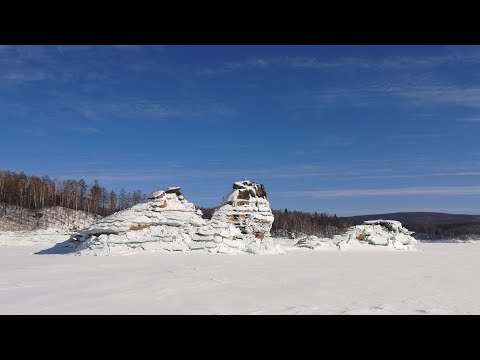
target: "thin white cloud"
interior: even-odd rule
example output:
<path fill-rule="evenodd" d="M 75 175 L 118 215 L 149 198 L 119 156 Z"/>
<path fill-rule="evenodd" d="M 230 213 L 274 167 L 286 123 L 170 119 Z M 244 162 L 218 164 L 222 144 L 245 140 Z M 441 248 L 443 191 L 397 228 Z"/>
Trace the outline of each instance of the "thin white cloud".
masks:
<path fill-rule="evenodd" d="M 53 79 L 53 74 L 43 71 L 39 70 L 37 71 L 28 69 L 25 71 L 11 71 L 0 75 L 0 79 L 8 81 L 17 82 L 32 82 Z"/>
<path fill-rule="evenodd" d="M 224 64 L 224 68 L 228 71 L 232 71 L 239 70 L 247 68 L 258 68 L 262 69 L 272 65 L 274 63 L 278 62 L 278 60 L 272 59 L 264 59 L 258 58 L 256 59 L 250 59 L 245 61 L 239 62 L 228 62 Z"/>
<path fill-rule="evenodd" d="M 91 101 L 71 104 L 71 108 L 89 120 L 98 121 L 110 118 L 113 116 L 122 118 L 126 117 L 131 118 L 136 118 L 140 114 L 145 117 L 156 119 L 175 119 L 184 118 L 190 120 L 194 118 L 203 117 L 215 115 L 225 117 L 231 116 L 237 113 L 235 109 L 222 102 L 206 99 L 204 100 L 198 99 L 194 101 L 152 100 L 129 97 L 116 102 L 103 102 L 99 103 Z"/>
<path fill-rule="evenodd" d="M 405 97 L 420 103 L 427 101 L 431 103 L 462 106 L 466 107 L 479 108 L 480 106 L 480 87 L 469 87 L 447 86 L 426 86 L 422 87 L 408 87 L 393 89 L 391 90 L 391 94 Z"/>
<path fill-rule="evenodd" d="M 457 122 L 475 123 L 480 123 L 480 117 L 476 118 L 465 118 L 457 119 Z"/>
<path fill-rule="evenodd" d="M 88 134 L 105 134 L 100 129 L 92 127 L 75 127 L 77 128 L 72 128 L 73 133 L 74 132 Z"/>
<path fill-rule="evenodd" d="M 390 56 L 378 59 L 355 57 L 344 57 L 331 60 L 327 60 L 313 57 L 288 56 L 269 58 L 250 58 L 233 62 L 226 62 L 214 68 L 210 67 L 203 68 L 197 72 L 200 75 L 212 75 L 237 71 L 256 69 L 285 68 L 296 69 L 306 69 L 322 71 L 341 70 L 351 71 L 362 70 L 391 70 L 420 69 L 424 68 L 429 69 L 440 66 L 459 64 L 480 64 L 480 48 L 474 46 L 473 50 L 460 52 L 451 51 L 450 54 L 429 56 Z"/>
<path fill-rule="evenodd" d="M 96 47 L 92 45 L 59 45 L 57 46 L 56 47 L 57 51 L 61 53 L 61 54 L 78 51 L 90 51 L 94 49 Z"/>
<path fill-rule="evenodd" d="M 43 136 L 45 135 L 45 131 L 43 129 L 35 127 L 31 127 L 33 128 L 25 129 L 22 131 L 26 134 L 27 134 L 38 137 Z"/>
<path fill-rule="evenodd" d="M 254 69 L 267 69 L 275 65 L 281 65 L 283 58 L 249 58 L 251 59 L 242 60 L 235 62 L 226 62 L 215 68 L 206 68 L 200 69 L 197 73 L 200 75 L 214 75 L 220 73 L 226 73 L 239 71 L 243 70 Z"/>
<path fill-rule="evenodd" d="M 431 133 L 410 133 L 408 134 L 403 134 L 391 135 L 390 137 L 393 141 L 397 143 L 412 144 L 412 145 L 416 144 L 420 144 L 437 142 L 441 141 L 446 136 L 445 134 Z"/>
<path fill-rule="evenodd" d="M 445 136 L 445 134 L 431 133 L 412 133 L 408 134 L 404 134 L 392 135 L 391 138 L 404 140 L 405 139 L 424 139 L 431 138 L 435 139 L 436 138 L 440 138 Z"/>
<path fill-rule="evenodd" d="M 339 104 L 358 107 L 384 105 L 386 104 L 407 106 L 417 108 L 423 108 L 426 106 L 457 106 L 468 108 L 476 109 L 480 108 L 480 86 L 465 87 L 454 85 L 424 85 L 412 84 L 408 81 L 404 81 L 403 84 L 392 86 L 385 84 L 365 86 L 356 88 L 334 88 L 318 91 L 306 91 L 300 103 L 287 105 L 287 109 L 292 111 L 322 112 L 326 109 Z M 464 120 L 472 123 L 478 121 L 475 118 L 469 119 Z M 434 80 L 427 80 L 423 83 L 432 83 Z M 462 121 L 461 118 L 456 121 Z"/>
<path fill-rule="evenodd" d="M 166 50 L 166 46 L 162 45 L 140 45 L 134 44 L 136 45 L 130 44 L 132 45 L 126 45 L 128 44 L 123 45 L 119 44 L 121 45 L 110 45 L 111 48 L 121 50 L 139 50 L 145 48 L 151 48 L 157 50 L 164 51 Z"/>
<path fill-rule="evenodd" d="M 327 135 L 322 137 L 321 137 L 317 143 L 315 145 L 319 147 L 323 147 L 327 148 L 332 147 L 339 148 L 344 147 L 348 147 L 352 145 L 352 141 L 349 140 L 343 137 L 342 137 L 335 135 Z"/>
<path fill-rule="evenodd" d="M 294 191 L 284 192 L 277 194 L 285 197 L 301 197 L 320 198 L 343 197 L 362 197 L 385 196 L 417 196 L 430 195 L 449 196 L 472 195 L 480 195 L 480 186 L 465 186 L 461 187 L 409 187 L 401 188 L 379 189 L 337 189 L 327 190 L 305 191 Z"/>

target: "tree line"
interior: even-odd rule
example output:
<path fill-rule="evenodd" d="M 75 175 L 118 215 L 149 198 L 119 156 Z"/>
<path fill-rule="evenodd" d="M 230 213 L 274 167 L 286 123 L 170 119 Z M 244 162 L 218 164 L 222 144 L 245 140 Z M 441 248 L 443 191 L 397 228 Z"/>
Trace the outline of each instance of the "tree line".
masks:
<path fill-rule="evenodd" d="M 320 213 L 315 212 L 291 211 L 285 209 L 283 210 L 272 210 L 275 220 L 272 227 L 272 233 L 281 235 L 283 231 L 286 232 L 292 237 L 296 237 L 304 235 L 314 235 L 320 237 L 332 237 L 343 232 L 353 224 L 348 220 L 337 217 L 336 214 L 332 215 L 324 212 Z"/>
<path fill-rule="evenodd" d="M 430 222 L 424 223 L 405 223 L 404 226 L 410 230 L 415 232 L 414 237 L 418 239 L 425 240 L 454 239 L 466 240 L 471 239 L 480 239 L 480 222 L 457 222 L 453 223 Z"/>
<path fill-rule="evenodd" d="M 88 184 L 84 179 L 76 180 L 69 179 L 61 181 L 57 179 L 53 179 L 48 176 L 39 177 L 26 175 L 24 172 L 18 173 L 8 171 L 0 171 L 0 202 L 4 208 L 2 213 L 6 215 L 8 205 L 16 206 L 27 209 L 40 212 L 43 208 L 58 206 L 69 209 L 80 210 L 90 214 L 106 216 L 145 201 L 147 197 L 140 189 L 133 192 L 127 192 L 123 189 L 117 194 L 114 190 L 109 191 L 96 180 L 92 184 Z"/>

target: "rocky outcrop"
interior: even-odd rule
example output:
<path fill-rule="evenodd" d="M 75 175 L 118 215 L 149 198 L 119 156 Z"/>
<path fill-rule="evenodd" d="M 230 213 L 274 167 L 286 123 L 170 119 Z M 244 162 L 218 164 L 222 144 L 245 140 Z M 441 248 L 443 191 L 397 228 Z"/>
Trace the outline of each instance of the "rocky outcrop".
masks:
<path fill-rule="evenodd" d="M 270 231 L 272 227 L 274 219 L 269 203 L 267 199 L 267 194 L 265 188 L 262 184 L 257 184 L 247 180 L 233 183 L 233 191 L 224 198 L 222 206 L 215 212 L 212 218 L 221 221 L 232 224 L 241 231 L 242 235 L 255 235 L 256 238 L 263 239 L 270 236 Z"/>
<path fill-rule="evenodd" d="M 417 240 L 411 236 L 413 233 L 404 228 L 399 221 L 391 220 L 381 220 L 375 220 L 365 221 L 364 224 L 355 226 L 348 229 L 345 234 L 337 235 L 332 239 L 324 239 L 313 236 L 299 240 L 295 245 L 298 247 L 304 247 L 316 250 L 327 248 L 331 248 L 333 243 L 339 250 L 345 250 L 353 248 L 368 248 L 374 246 L 381 248 L 399 250 L 415 250 L 415 244 Z"/>
<path fill-rule="evenodd" d="M 136 252 L 141 250 L 152 251 L 188 251 L 192 236 L 198 227 L 204 225 L 207 221 L 201 218 L 202 212 L 196 209 L 194 205 L 186 200 L 179 187 L 172 187 L 165 190 L 161 190 L 154 193 L 148 198 L 148 202 L 136 205 L 105 218 L 80 232 L 72 238 L 73 243 L 77 246 L 76 250 L 83 254 L 92 253 L 98 255 L 106 255 L 120 253 Z"/>
<path fill-rule="evenodd" d="M 402 226 L 401 222 L 393 220 L 375 220 L 365 221 L 363 225 L 359 225 L 349 229 L 346 234 L 348 242 L 355 240 L 360 242 L 364 242 L 372 245 L 391 246 L 397 249 L 405 249 L 410 245 L 416 244 L 417 240 L 411 236 L 413 233 Z"/>
<path fill-rule="evenodd" d="M 143 251 L 203 251 L 211 253 L 238 254 L 246 253 L 261 254 L 276 254 L 286 252 L 281 246 L 274 243 L 270 233 L 274 219 L 264 185 L 246 180 L 234 183 L 232 191 L 223 199 L 222 204 L 213 214 L 211 220 L 202 219 L 202 212 L 186 200 L 179 187 L 173 187 L 154 192 L 145 203 L 139 204 L 105 218 L 82 230 L 65 243 L 58 246 L 60 253 L 68 253 L 101 255 L 122 254 Z M 373 220 L 348 229 L 345 234 L 337 235 L 332 239 L 324 239 L 311 236 L 298 240 L 295 246 L 300 248 L 346 250 L 353 247 L 362 248 L 385 248 L 407 250 L 413 250 L 416 241 L 400 222 L 391 220 Z"/>
<path fill-rule="evenodd" d="M 271 211 L 264 186 L 248 181 L 234 183 L 232 192 L 225 198 L 221 207 L 215 211 L 211 220 L 207 221 L 201 217 L 202 213 L 186 200 L 179 187 L 173 187 L 155 192 L 149 197 L 148 201 L 107 217 L 85 229 L 73 237 L 66 246 L 71 246 L 75 252 L 82 254 L 107 255 L 143 251 L 180 251 L 201 250 L 213 253 L 239 254 L 244 253 L 278 253 L 283 252 L 280 246 L 275 246 L 270 237 L 270 231 L 274 218 Z"/>
<path fill-rule="evenodd" d="M 213 252 L 237 253 L 241 252 L 258 253 L 279 253 L 283 252 L 280 246 L 275 246 L 270 236 L 270 232 L 274 220 L 264 185 L 245 180 L 233 183 L 233 191 L 223 198 L 222 206 L 215 211 L 210 222 L 197 231 L 190 246 L 193 249 L 207 249 Z"/>

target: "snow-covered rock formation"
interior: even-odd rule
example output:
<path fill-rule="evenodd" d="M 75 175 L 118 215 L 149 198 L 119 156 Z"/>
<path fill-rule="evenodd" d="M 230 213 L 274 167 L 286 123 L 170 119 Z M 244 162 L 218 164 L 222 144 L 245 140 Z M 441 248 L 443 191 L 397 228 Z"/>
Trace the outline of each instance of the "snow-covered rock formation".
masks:
<path fill-rule="evenodd" d="M 286 253 L 280 244 L 275 244 L 270 234 L 274 219 L 264 185 L 245 180 L 233 183 L 233 190 L 223 199 L 222 206 L 215 210 L 211 220 L 202 219 L 202 212 L 186 200 L 179 187 L 172 187 L 155 192 L 149 197 L 147 202 L 137 205 L 104 218 L 74 235 L 67 241 L 41 253 L 68 253 L 102 255 L 125 254 L 143 251 L 153 252 L 158 251 L 205 251 L 211 253 L 238 254 L 246 253 L 261 254 L 273 254 Z M 351 228 L 344 234 L 336 236 L 332 239 L 322 239 L 312 236 L 300 240 L 294 245 L 299 248 L 345 250 L 353 248 L 376 248 L 413 250 L 416 241 L 400 222 L 391 220 L 372 220 Z"/>
<path fill-rule="evenodd" d="M 170 251 L 188 251 L 192 236 L 198 227 L 205 224 L 206 220 L 201 218 L 202 213 L 192 204 L 187 201 L 181 192 L 179 187 L 171 187 L 167 189 L 155 192 L 149 197 L 148 202 L 136 205 L 107 217 L 83 230 L 72 238 L 73 244 L 77 246 L 76 251 L 81 251 L 82 254 L 92 253 L 98 255 L 106 255 L 120 253 L 136 252 L 140 250 L 153 251 L 165 250 Z"/>
<path fill-rule="evenodd" d="M 205 249 L 212 252 L 239 253 L 243 252 L 256 253 L 284 253 L 281 247 L 274 244 L 270 236 L 270 232 L 274 220 L 264 185 L 245 180 L 233 183 L 233 191 L 224 198 L 222 206 L 215 211 L 210 222 L 201 227 L 193 237 L 193 242 L 189 245 L 193 249 Z"/>
<path fill-rule="evenodd" d="M 242 253 L 279 253 L 283 252 L 280 246 L 275 246 L 270 237 L 270 231 L 274 218 L 271 211 L 264 186 L 247 181 L 234 183 L 234 191 L 224 199 L 223 206 L 216 210 L 211 220 L 207 221 L 201 217 L 202 212 L 186 200 L 178 187 L 173 187 L 153 193 L 146 203 L 139 204 L 105 218 L 74 235 L 64 247 L 71 247 L 73 252 L 84 254 L 104 255 L 128 253 L 142 251 L 179 251 L 202 250 L 213 253 L 237 254 Z"/>
<path fill-rule="evenodd" d="M 314 236 L 299 240 L 295 246 L 304 247 L 317 250 L 327 248 L 331 248 L 335 246 L 340 250 L 346 250 L 354 248 L 368 248 L 372 246 L 376 246 L 388 249 L 401 250 L 415 250 L 414 244 L 418 241 L 411 236 L 412 232 L 403 227 L 399 221 L 391 220 L 380 220 L 375 220 L 365 221 L 364 224 L 355 226 L 348 229 L 345 234 L 337 235 L 332 239 L 321 239 Z"/>

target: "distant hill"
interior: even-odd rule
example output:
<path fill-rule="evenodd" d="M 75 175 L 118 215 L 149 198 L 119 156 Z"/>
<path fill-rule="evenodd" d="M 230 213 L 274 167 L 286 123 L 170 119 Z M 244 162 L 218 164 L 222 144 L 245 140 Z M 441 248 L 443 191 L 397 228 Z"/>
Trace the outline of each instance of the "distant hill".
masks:
<path fill-rule="evenodd" d="M 397 220 L 403 223 L 411 223 L 415 224 L 422 223 L 441 223 L 445 224 L 460 223 L 473 223 L 480 222 L 480 215 L 453 214 L 429 212 L 400 212 L 396 213 L 376 214 L 355 216 L 349 217 L 343 217 L 356 223 L 360 223 L 366 220 L 385 219 Z"/>
<path fill-rule="evenodd" d="M 348 217 L 341 218 L 356 225 L 362 223 L 366 220 L 382 219 L 389 220 L 398 220 L 408 229 L 415 232 L 415 237 L 419 239 L 435 240 L 442 239 L 480 239 L 480 215 L 453 214 L 429 212 L 400 212 L 396 213 L 374 214 Z"/>

